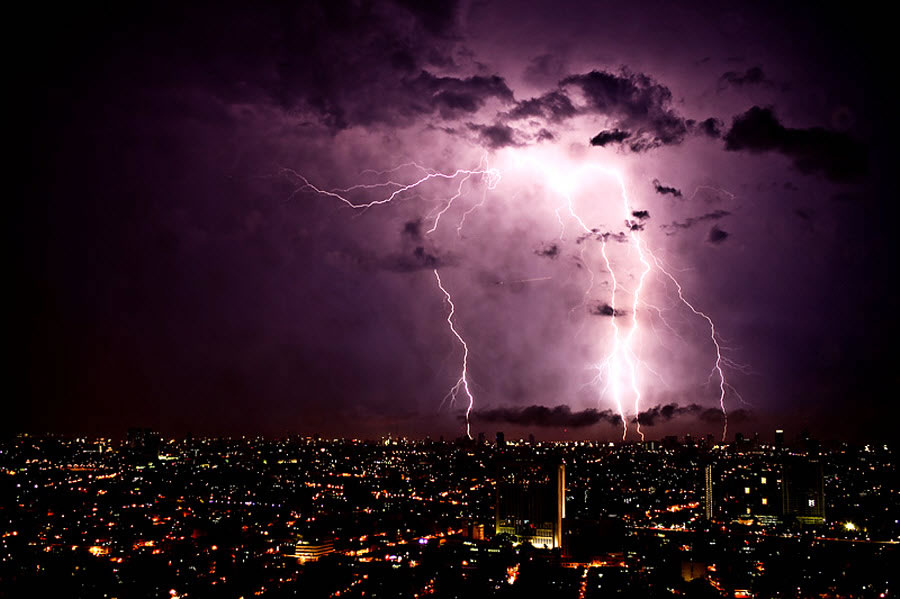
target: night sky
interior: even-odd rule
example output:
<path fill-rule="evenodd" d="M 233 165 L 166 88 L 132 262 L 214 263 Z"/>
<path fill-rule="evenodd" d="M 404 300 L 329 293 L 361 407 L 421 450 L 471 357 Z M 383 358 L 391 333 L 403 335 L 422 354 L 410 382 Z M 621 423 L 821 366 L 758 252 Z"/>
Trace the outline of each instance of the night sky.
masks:
<path fill-rule="evenodd" d="M 897 337 L 896 192 L 890 86 L 894 78 L 886 18 L 845 5 L 831 12 L 818 4 L 618 2 L 350 2 L 327 0 L 294 4 L 78 5 L 9 15 L 8 125 L 11 129 L 7 223 L 12 260 L 7 316 L 9 371 L 4 429 L 118 435 L 130 426 L 152 427 L 166 434 L 461 435 L 466 399 L 441 402 L 460 374 L 463 349 L 448 327 L 449 307 L 435 281 L 435 268 L 455 303 L 454 325 L 469 345 L 468 379 L 475 401 L 471 430 L 553 438 L 621 439 L 616 405 L 595 367 L 612 348 L 612 322 L 640 321 L 634 339 L 645 434 L 722 433 L 708 324 L 679 304 L 674 283 L 652 269 L 636 314 L 629 309 L 642 270 L 631 233 L 668 266 L 691 303 L 714 320 L 725 357 L 730 431 L 771 437 L 772 428 L 855 440 L 889 436 L 899 379 L 891 350 Z M 323 191 L 424 176 L 411 162 L 441 173 L 491 168 L 500 178 L 436 179 L 399 194 L 394 201 L 361 211 L 303 185 L 300 175 Z M 384 198 L 396 185 L 341 193 L 355 204 Z M 613 310 L 612 282 L 601 255 L 602 238 L 621 287 Z M 585 234 L 565 207 L 564 191 L 593 234 Z M 613 172 L 620 175 L 634 214 L 628 220 Z M 635 410 L 627 392 L 624 413 L 632 426 Z M 435 217 L 461 189 L 433 232 Z"/>

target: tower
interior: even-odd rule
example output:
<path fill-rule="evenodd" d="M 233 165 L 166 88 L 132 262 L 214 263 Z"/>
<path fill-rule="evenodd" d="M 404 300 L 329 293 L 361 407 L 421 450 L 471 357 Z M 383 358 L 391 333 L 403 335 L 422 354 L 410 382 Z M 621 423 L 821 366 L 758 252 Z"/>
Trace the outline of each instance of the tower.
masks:
<path fill-rule="evenodd" d="M 503 464 L 498 478 L 496 512 L 496 534 L 509 534 L 518 542 L 529 543 L 537 547 L 558 548 L 562 546 L 562 521 L 565 516 L 565 466 L 561 463 L 541 463 L 520 461 Z"/>

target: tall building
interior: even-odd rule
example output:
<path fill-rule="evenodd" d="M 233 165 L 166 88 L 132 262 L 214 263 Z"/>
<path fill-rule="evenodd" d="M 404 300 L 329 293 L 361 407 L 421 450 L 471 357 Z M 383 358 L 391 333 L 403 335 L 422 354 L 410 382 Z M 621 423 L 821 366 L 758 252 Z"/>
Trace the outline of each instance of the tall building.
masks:
<path fill-rule="evenodd" d="M 707 520 L 712 520 L 714 515 L 713 477 L 713 464 L 707 464 L 705 468 L 705 502 L 704 506 L 705 510 L 705 516 Z"/>
<path fill-rule="evenodd" d="M 496 534 L 509 534 L 516 542 L 529 543 L 537 547 L 558 548 L 562 546 L 562 522 L 565 515 L 565 469 L 562 463 L 543 463 L 514 461 L 502 465 L 498 478 L 496 512 Z"/>
<path fill-rule="evenodd" d="M 758 463 L 730 464 L 723 465 L 718 479 L 711 470 L 707 470 L 707 503 L 715 502 L 714 516 L 721 519 L 739 521 L 754 521 L 764 524 L 773 524 L 778 522 L 782 515 L 782 475 L 780 466 L 757 462 Z"/>
<path fill-rule="evenodd" d="M 775 429 L 775 444 L 776 448 L 783 448 L 785 439 L 784 435 L 784 431 L 781 429 Z"/>
<path fill-rule="evenodd" d="M 782 507 L 785 517 L 794 518 L 804 524 L 822 524 L 825 520 L 824 479 L 822 464 L 819 460 L 796 457 L 785 462 L 784 467 L 783 502 Z"/>
<path fill-rule="evenodd" d="M 773 524 L 784 521 L 806 524 L 821 524 L 825 521 L 824 504 L 824 480 L 821 462 L 800 456 L 787 456 L 781 464 L 751 463 L 723 466 L 718 476 L 711 466 L 707 466 L 705 473 L 705 506 L 707 519 L 720 518 L 738 521 L 754 521 L 761 524 Z"/>

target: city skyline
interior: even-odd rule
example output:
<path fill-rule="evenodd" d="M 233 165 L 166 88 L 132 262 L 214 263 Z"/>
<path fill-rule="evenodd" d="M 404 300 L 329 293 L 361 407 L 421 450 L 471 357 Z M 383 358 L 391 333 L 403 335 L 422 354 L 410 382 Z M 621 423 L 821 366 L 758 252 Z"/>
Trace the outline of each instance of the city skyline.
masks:
<path fill-rule="evenodd" d="M 658 597 L 890 597 L 898 542 L 895 446 L 884 444 L 767 444 L 748 439 L 722 446 L 712 439 L 635 443 L 577 442 L 547 443 L 462 438 L 451 441 L 388 439 L 369 441 L 296 437 L 289 439 L 166 439 L 151 430 L 133 429 L 125 441 L 24 435 L 0 440 L 0 476 L 11 500 L 0 513 L 0 588 L 14 596 L 245 597 L 529 597 L 544 596 L 590 599 L 619 595 Z"/>

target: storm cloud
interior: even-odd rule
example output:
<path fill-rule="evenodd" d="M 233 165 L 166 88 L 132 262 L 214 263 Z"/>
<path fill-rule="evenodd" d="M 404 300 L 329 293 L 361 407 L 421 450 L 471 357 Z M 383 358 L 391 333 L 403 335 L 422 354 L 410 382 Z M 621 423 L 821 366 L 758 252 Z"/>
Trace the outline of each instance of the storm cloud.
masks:
<path fill-rule="evenodd" d="M 730 237 L 730 233 L 722 229 L 715 224 L 709 231 L 707 237 L 707 241 L 712 244 L 721 244 Z"/>
<path fill-rule="evenodd" d="M 589 312 L 594 315 L 611 317 L 614 316 L 625 316 L 629 312 L 619 309 L 615 309 L 608 303 L 602 302 L 589 307 Z"/>
<path fill-rule="evenodd" d="M 566 405 L 550 407 L 539 405 L 531 405 L 524 407 L 505 407 L 481 410 L 477 410 L 472 413 L 473 419 L 488 423 L 500 423 L 521 426 L 568 428 L 583 428 L 602 423 L 618 426 L 621 422 L 621 417 L 610 410 L 599 410 L 591 408 L 574 412 Z"/>
<path fill-rule="evenodd" d="M 691 217 L 681 221 L 674 221 L 669 224 L 659 226 L 664 230 L 668 230 L 668 235 L 672 235 L 679 230 L 688 229 L 700 223 L 712 221 L 716 221 L 730 215 L 730 212 L 723 210 L 717 210 L 695 217 Z"/>
<path fill-rule="evenodd" d="M 761 67 L 756 66 L 748 68 L 745 72 L 729 71 L 722 74 L 719 81 L 720 89 L 728 86 L 741 87 L 748 85 L 758 85 L 771 86 L 773 84 L 765 75 Z"/>
<path fill-rule="evenodd" d="M 559 7 L 517 3 L 313 0 L 297 4 L 138 5 L 131 3 L 63 5 L 51 11 L 23 3 L 14 20 L 29 57 L 11 65 L 12 142 L 28 192 L 9 204 L 14 271 L 13 368 L 27 389 L 3 424 L 21 430 L 119 435 L 129 426 L 153 427 L 167 434 L 202 434 L 457 435 L 460 406 L 440 411 L 440 400 L 457 379 L 463 349 L 446 325 L 450 307 L 430 271 L 437 269 L 454 302 L 457 329 L 468 344 L 475 407 L 506 405 L 520 421 L 531 404 L 596 406 L 598 390 L 582 387 L 612 342 L 608 304 L 626 308 L 643 271 L 632 244 L 632 227 L 684 286 L 685 293 L 762 377 L 735 376 L 731 381 L 769 423 L 804 417 L 813 398 L 822 423 L 856 405 L 883 396 L 885 341 L 894 338 L 896 315 L 882 257 L 896 254 L 889 168 L 866 168 L 865 158 L 887 161 L 883 84 L 889 57 L 840 36 L 854 11 L 841 11 L 839 28 L 822 21 L 825 4 L 804 12 L 770 4 L 741 8 L 743 30 L 722 38 L 730 7 L 620 4 L 613 15 L 585 2 Z M 711 351 L 702 321 L 680 307 L 669 321 L 687 341 L 683 344 L 649 312 L 639 308 L 641 358 L 687 397 L 706 398 Z M 624 212 L 614 181 L 591 171 L 573 185 L 572 204 L 585 226 L 577 226 L 545 169 L 562 178 L 587 165 L 610 167 L 620 173 L 632 206 Z M 384 198 L 427 173 L 453 173 L 480 164 L 499 169 L 488 190 L 485 177 L 434 179 L 366 209 L 351 209 L 327 190 L 360 204 Z M 651 271 L 641 298 L 656 307 L 674 302 L 672 283 Z M 767 86 L 751 68 L 761 68 L 799 75 L 791 90 Z M 616 415 L 539 407 L 527 412 L 612 423 Z M 640 377 L 644 397 L 660 398 L 654 376 Z M 606 251 L 622 293 L 612 301 L 613 282 L 600 250 Z M 856 413 L 860 423 L 877 411 L 873 400 Z M 282 175 L 292 169 L 324 194 Z M 597 427 L 595 437 L 617 437 L 612 427 Z M 786 179 L 797 182 L 802 192 L 781 188 Z M 724 71 L 729 90 L 714 93 Z M 852 360 L 864 371 L 839 368 Z"/>
<path fill-rule="evenodd" d="M 590 139 L 590 145 L 598 147 L 603 147 L 612 143 L 620 143 L 627 139 L 631 135 L 630 132 L 615 129 L 602 131 Z"/>
<path fill-rule="evenodd" d="M 653 179 L 653 185 L 656 192 L 661 195 L 671 195 L 674 197 L 679 198 L 683 197 L 682 192 L 678 189 L 674 187 L 662 185 L 658 179 Z"/>
<path fill-rule="evenodd" d="M 831 131 L 820 127 L 803 129 L 785 127 L 777 118 L 773 108 L 754 106 L 746 112 L 735 117 L 731 127 L 724 137 L 726 151 L 745 151 L 753 153 L 777 152 L 791 158 L 796 169 L 806 174 L 819 173 L 834 181 L 841 182 L 857 181 L 867 173 L 867 152 L 864 146 L 847 133 Z"/>
<path fill-rule="evenodd" d="M 706 407 L 693 403 L 685 405 L 680 405 L 676 403 L 667 403 L 669 404 L 658 405 L 640 412 L 632 421 L 637 421 L 640 425 L 651 427 L 682 418 L 694 418 L 709 424 L 718 424 L 724 421 L 725 415 L 719 407 Z M 752 416 L 748 410 L 740 408 L 728 412 L 727 417 L 730 422 L 737 424 L 750 420 Z"/>
<path fill-rule="evenodd" d="M 633 152 L 640 152 L 661 146 L 681 144 L 688 133 L 688 127 L 684 119 L 672 108 L 673 100 L 671 91 L 647 75 L 623 69 L 619 73 L 597 70 L 582 74 L 570 75 L 561 81 L 561 86 L 573 86 L 581 90 L 587 101 L 587 110 L 617 119 L 618 126 L 632 133 L 621 139 Z"/>
<path fill-rule="evenodd" d="M 514 120 L 539 117 L 554 123 L 576 116 L 577 111 L 570 98 L 563 91 L 555 90 L 536 98 L 532 98 L 518 103 L 514 108 L 507 113 L 507 117 Z"/>
<path fill-rule="evenodd" d="M 554 259 L 558 258 L 561 253 L 561 249 L 558 243 L 551 243 L 543 246 L 535 250 L 535 254 L 539 256 Z"/>

